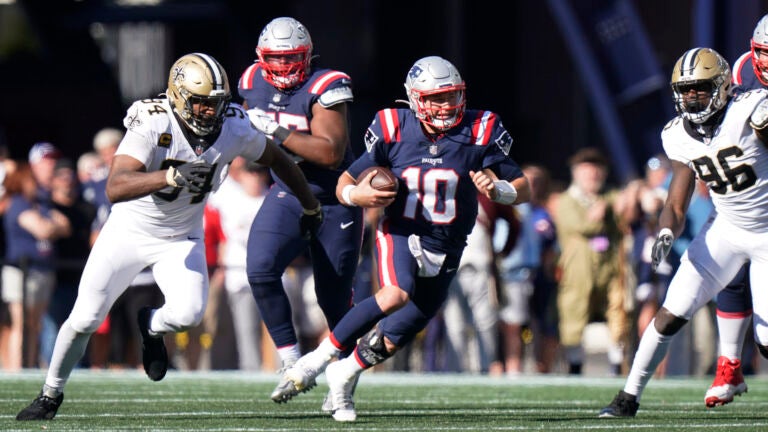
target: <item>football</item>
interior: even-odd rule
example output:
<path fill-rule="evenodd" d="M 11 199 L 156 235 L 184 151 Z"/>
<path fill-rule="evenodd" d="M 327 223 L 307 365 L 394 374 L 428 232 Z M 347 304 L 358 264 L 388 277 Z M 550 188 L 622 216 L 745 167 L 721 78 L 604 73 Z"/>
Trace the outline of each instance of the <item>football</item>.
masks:
<path fill-rule="evenodd" d="M 357 182 L 360 183 L 371 171 L 376 170 L 379 172 L 371 179 L 371 186 L 375 189 L 385 191 L 396 191 L 399 185 L 397 176 L 388 168 L 380 166 L 375 166 L 365 169 L 357 178 Z"/>

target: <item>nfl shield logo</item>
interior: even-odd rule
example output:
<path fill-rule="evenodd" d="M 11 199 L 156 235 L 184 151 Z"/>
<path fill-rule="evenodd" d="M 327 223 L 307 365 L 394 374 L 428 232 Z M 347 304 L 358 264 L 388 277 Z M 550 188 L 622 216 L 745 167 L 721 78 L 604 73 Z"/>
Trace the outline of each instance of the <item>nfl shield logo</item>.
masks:
<path fill-rule="evenodd" d="M 279 93 L 275 93 L 272 99 L 273 103 L 277 103 L 280 102 L 281 98 L 281 95 Z"/>
<path fill-rule="evenodd" d="M 437 155 L 438 151 L 438 149 L 437 145 L 433 145 L 435 144 L 429 146 L 429 153 L 432 155 Z"/>

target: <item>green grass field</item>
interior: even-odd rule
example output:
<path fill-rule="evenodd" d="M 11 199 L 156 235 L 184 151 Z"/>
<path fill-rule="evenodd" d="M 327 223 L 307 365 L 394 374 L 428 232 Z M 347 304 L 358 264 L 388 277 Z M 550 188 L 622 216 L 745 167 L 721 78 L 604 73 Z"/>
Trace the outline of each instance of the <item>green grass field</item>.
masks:
<path fill-rule="evenodd" d="M 768 377 L 748 377 L 749 392 L 730 405 L 708 410 L 703 403 L 703 394 L 710 382 L 709 378 L 652 380 L 644 395 L 638 415 L 635 419 L 597 419 L 596 414 L 623 385 L 623 379 L 574 378 L 559 376 L 538 376 L 512 379 L 464 375 L 428 375 L 369 372 L 362 375 L 356 395 L 358 418 L 356 423 L 338 423 L 319 409 L 328 387 L 320 376 L 318 387 L 286 404 L 277 405 L 268 398 L 277 379 L 277 375 L 230 372 L 171 372 L 161 383 L 150 382 L 141 371 L 98 372 L 75 370 L 66 389 L 64 402 L 53 422 L 16 422 L 15 415 L 37 395 L 44 379 L 44 371 L 32 370 L 17 374 L 0 374 L 0 431 L 104 431 L 109 430 L 132 431 L 401 431 L 694 431 L 768 431 Z"/>

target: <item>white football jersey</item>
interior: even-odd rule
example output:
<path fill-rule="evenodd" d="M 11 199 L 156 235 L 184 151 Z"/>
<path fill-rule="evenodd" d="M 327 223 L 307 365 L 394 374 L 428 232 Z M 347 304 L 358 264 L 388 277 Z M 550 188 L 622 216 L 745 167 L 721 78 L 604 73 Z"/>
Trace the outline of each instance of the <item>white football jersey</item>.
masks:
<path fill-rule="evenodd" d="M 263 154 L 266 143 L 265 135 L 254 128 L 241 106 L 232 104 L 228 107 L 220 134 L 214 143 L 200 155 L 195 152 L 182 131 L 183 126 L 177 121 L 167 98 L 135 101 L 128 110 L 124 123 L 127 131 L 115 154 L 132 156 L 143 163 L 147 171 L 167 170 L 169 166 L 199 160 L 204 160 L 216 167 L 209 178 L 211 191 L 215 191 L 227 175 L 229 164 L 236 156 L 241 155 L 248 161 L 259 159 Z M 171 237 L 185 234 L 202 229 L 203 212 L 208 193 L 193 194 L 186 188 L 169 187 L 140 198 L 114 204 L 110 217 L 119 217 L 126 221 L 131 221 L 131 228 L 159 237 Z"/>
<path fill-rule="evenodd" d="M 680 117 L 671 120 L 665 127 L 661 134 L 664 150 L 669 158 L 686 164 L 696 172 L 697 177 L 704 181 L 708 186 L 713 203 L 719 215 L 734 225 L 746 230 L 762 232 L 768 230 L 768 150 L 756 135 L 749 123 L 749 118 L 757 104 L 768 96 L 768 90 L 758 89 L 735 96 L 726 109 L 725 117 L 710 139 L 699 140 L 691 136 L 686 130 L 686 122 Z"/>

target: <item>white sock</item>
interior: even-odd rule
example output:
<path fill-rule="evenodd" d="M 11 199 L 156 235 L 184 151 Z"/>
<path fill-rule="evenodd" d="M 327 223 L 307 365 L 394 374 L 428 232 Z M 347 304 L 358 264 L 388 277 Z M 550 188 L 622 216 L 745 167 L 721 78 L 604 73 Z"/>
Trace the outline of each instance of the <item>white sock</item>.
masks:
<path fill-rule="evenodd" d="M 336 348 L 330 340 L 331 339 L 327 337 L 323 339 L 323 340 L 316 349 L 315 351 L 324 356 L 322 357 L 338 357 L 341 352 L 338 348 Z"/>
<path fill-rule="evenodd" d="M 344 372 L 345 376 L 352 376 L 364 370 L 363 366 L 359 364 L 354 355 L 351 355 L 347 357 L 339 360 L 339 366 Z"/>
<path fill-rule="evenodd" d="M 716 317 L 717 322 L 720 350 L 720 355 L 725 356 L 731 360 L 741 359 L 746 332 L 751 322 L 751 316 L 745 317 L 726 317 L 719 314 Z"/>
<path fill-rule="evenodd" d="M 74 367 L 84 354 L 91 335 L 90 333 L 79 333 L 75 331 L 67 320 L 62 325 L 57 336 L 50 364 L 45 382 L 45 386 L 60 393 L 63 392 L 64 387 Z"/>
<path fill-rule="evenodd" d="M 277 349 L 278 354 L 281 358 L 282 364 L 292 363 L 299 359 L 301 355 L 297 344 L 281 347 Z"/>
<path fill-rule="evenodd" d="M 643 391 L 659 364 L 664 358 L 668 350 L 670 340 L 673 336 L 666 336 L 659 334 L 655 327 L 655 317 L 645 330 L 641 339 L 630 371 L 623 391 L 636 396 L 636 400 L 639 401 Z"/>

